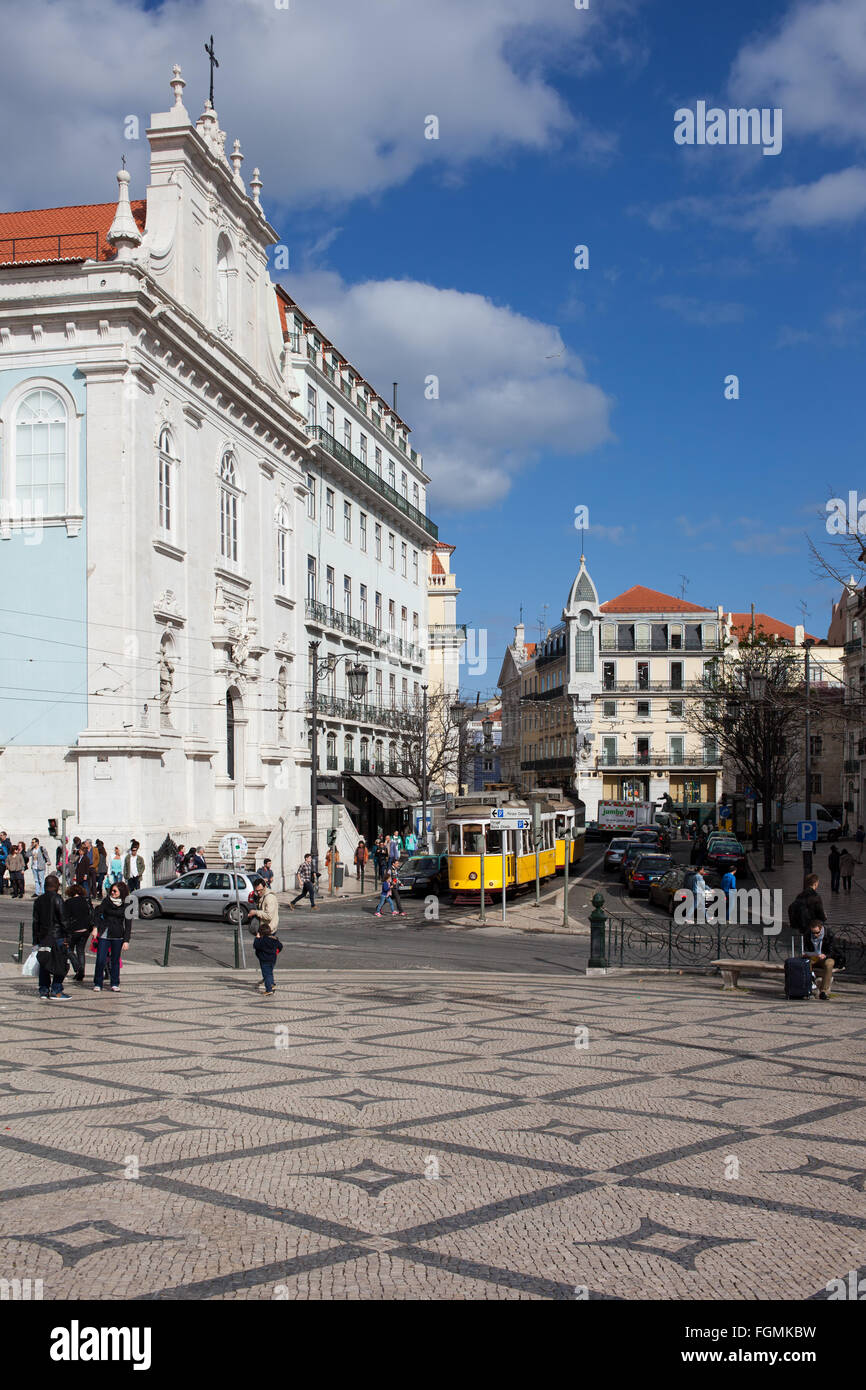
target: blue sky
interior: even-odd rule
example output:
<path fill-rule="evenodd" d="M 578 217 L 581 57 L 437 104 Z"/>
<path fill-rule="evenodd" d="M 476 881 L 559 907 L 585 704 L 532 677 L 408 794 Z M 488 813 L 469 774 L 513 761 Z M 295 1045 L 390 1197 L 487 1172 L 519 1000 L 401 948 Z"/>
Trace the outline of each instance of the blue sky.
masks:
<path fill-rule="evenodd" d="M 593 0 L 585 13 L 561 0 L 291 0 L 288 13 L 263 0 L 146 5 L 85 0 L 76 8 L 49 2 L 43 27 L 12 20 L 8 58 L 20 78 L 0 103 L 25 101 L 41 111 L 11 171 L 6 207 L 110 199 L 122 115 L 165 107 L 170 63 L 181 62 L 194 118 L 207 92 L 203 42 L 213 30 L 220 59 L 216 103 L 222 125 L 263 171 L 265 209 L 291 253 L 287 287 L 385 395 L 400 381 L 398 404 L 432 477 L 430 511 L 456 550 L 461 620 L 488 630 L 489 671 L 468 684 L 491 688 L 522 603 L 530 638 L 544 607 L 555 622 L 579 560 L 574 506 L 589 506 L 586 556 L 603 599 L 637 583 L 686 596 L 703 605 L 761 609 L 795 623 L 805 600 L 810 630 L 825 633 L 834 586 L 815 575 L 803 532 L 822 540 L 825 502 L 865 483 L 863 454 L 864 224 L 866 217 L 866 10 L 854 0 L 683 5 L 679 0 Z M 674 110 L 698 102 L 783 109 L 783 147 L 775 158 L 749 146 L 682 147 L 673 143 Z M 144 140 L 128 153 L 135 197 L 144 193 Z M 573 268 L 573 247 L 589 246 L 589 270 Z M 727 374 L 739 377 L 740 399 L 723 399 Z M 426 375 L 439 377 L 439 400 L 424 400 Z M 424 119 L 439 117 L 439 140 L 424 140 Z M 78 116 L 58 139 L 57 112 Z"/>

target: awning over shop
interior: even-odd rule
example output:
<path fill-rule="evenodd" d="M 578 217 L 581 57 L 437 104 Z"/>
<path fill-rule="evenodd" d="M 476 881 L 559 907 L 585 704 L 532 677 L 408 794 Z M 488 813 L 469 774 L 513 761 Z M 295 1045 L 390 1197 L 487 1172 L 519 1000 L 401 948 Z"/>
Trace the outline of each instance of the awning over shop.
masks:
<path fill-rule="evenodd" d="M 405 779 L 397 778 L 386 779 L 379 776 L 347 774 L 351 779 L 370 793 L 383 807 L 395 809 L 411 805 L 418 799 L 413 785 Z"/>
<path fill-rule="evenodd" d="M 317 798 L 317 805 L 322 806 L 344 805 L 353 817 L 357 817 L 358 811 L 358 806 L 345 795 L 341 796 L 334 793 L 327 793 L 319 792 Z"/>

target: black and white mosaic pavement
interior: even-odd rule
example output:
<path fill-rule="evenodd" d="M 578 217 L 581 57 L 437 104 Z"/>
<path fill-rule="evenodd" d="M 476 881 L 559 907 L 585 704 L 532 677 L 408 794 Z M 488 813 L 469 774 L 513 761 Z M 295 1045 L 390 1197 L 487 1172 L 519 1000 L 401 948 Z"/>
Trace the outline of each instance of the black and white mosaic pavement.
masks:
<path fill-rule="evenodd" d="M 830 1003 L 787 1003 L 774 994 L 722 995 L 716 980 L 467 975 L 446 973 L 283 972 L 275 1000 L 261 1001 L 248 980 L 199 970 L 182 975 L 137 977 L 117 996 L 79 992 L 70 1003 L 39 1004 L 31 982 L 9 978 L 0 987 L 0 1277 L 42 1279 L 45 1299 L 454 1298 L 755 1299 L 820 1297 L 829 1281 L 866 1268 L 865 989 L 848 984 Z"/>

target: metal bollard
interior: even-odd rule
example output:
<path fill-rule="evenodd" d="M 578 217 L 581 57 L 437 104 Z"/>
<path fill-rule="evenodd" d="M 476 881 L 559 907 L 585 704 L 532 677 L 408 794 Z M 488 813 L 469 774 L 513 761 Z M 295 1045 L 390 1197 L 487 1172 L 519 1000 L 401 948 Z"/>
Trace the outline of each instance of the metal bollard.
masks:
<path fill-rule="evenodd" d="M 24 940 L 25 924 L 23 921 L 19 921 L 18 943 L 17 952 L 12 958 L 19 964 L 23 963 Z"/>
<path fill-rule="evenodd" d="M 592 897 L 593 910 L 590 914 L 590 955 L 586 973 L 606 973 L 609 965 L 606 952 L 605 927 L 607 918 L 604 909 L 604 895 L 600 892 L 596 892 Z"/>
<path fill-rule="evenodd" d="M 238 924 L 235 924 L 234 929 L 234 969 L 240 969 L 240 928 Z"/>
<path fill-rule="evenodd" d="M 164 968 L 168 966 L 171 941 L 172 924 L 169 922 L 166 923 L 166 932 L 163 959 L 162 964 Z"/>
<path fill-rule="evenodd" d="M 365 869 L 363 861 L 360 865 L 360 892 L 362 896 L 364 892 L 364 881 Z"/>

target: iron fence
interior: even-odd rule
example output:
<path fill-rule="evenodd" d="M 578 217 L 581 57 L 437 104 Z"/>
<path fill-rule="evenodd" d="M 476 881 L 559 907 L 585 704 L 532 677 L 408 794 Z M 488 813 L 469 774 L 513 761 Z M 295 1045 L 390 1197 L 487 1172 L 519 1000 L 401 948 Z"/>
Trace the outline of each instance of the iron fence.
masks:
<path fill-rule="evenodd" d="M 709 966 L 714 959 L 759 960 L 780 963 L 790 956 L 804 952 L 803 938 L 786 927 L 777 935 L 764 935 L 761 931 L 744 926 L 697 924 L 680 925 L 670 919 L 657 925 L 650 922 L 609 914 L 607 925 L 607 956 L 611 967 L 638 966 L 666 969 Z M 852 924 L 832 929 L 834 941 L 844 952 L 844 974 L 853 977 L 866 977 L 866 927 Z"/>
<path fill-rule="evenodd" d="M 179 847 L 167 832 L 165 839 L 152 856 L 152 881 L 154 885 L 161 885 L 173 880 L 176 874 L 176 857 Z"/>

